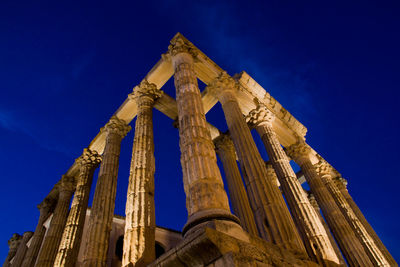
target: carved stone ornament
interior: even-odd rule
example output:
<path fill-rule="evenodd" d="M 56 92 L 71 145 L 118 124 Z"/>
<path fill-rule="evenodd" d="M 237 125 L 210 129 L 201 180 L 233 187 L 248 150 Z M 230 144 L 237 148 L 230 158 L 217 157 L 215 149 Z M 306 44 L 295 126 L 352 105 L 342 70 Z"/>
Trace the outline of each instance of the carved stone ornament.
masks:
<path fill-rule="evenodd" d="M 217 150 L 220 149 L 227 151 L 231 151 L 231 152 L 235 153 L 235 150 L 234 145 L 231 139 L 228 135 L 224 134 L 219 135 L 214 141 L 215 146 Z"/>
<path fill-rule="evenodd" d="M 316 170 L 317 172 L 320 176 L 325 175 L 330 175 L 332 173 L 333 169 L 330 164 L 322 160 L 316 164 L 315 165 Z"/>
<path fill-rule="evenodd" d="M 311 149 L 305 142 L 301 141 L 297 142 L 297 143 L 290 146 L 286 149 L 286 152 L 288 156 L 296 161 L 301 161 L 301 159 L 307 158 L 309 155 L 311 151 Z"/>
<path fill-rule="evenodd" d="M 127 96 L 131 99 L 137 100 L 136 101 L 142 97 L 147 97 L 152 99 L 155 100 L 161 97 L 163 93 L 163 91 L 159 90 L 155 84 L 151 83 L 144 79 L 139 85 L 134 88 L 132 93 Z"/>
<path fill-rule="evenodd" d="M 217 77 L 208 84 L 207 88 L 208 92 L 218 97 L 218 95 L 222 92 L 226 90 L 230 90 L 235 91 L 239 90 L 239 85 L 226 71 L 222 71 Z"/>
<path fill-rule="evenodd" d="M 250 126 L 255 127 L 261 125 L 271 125 L 275 118 L 275 116 L 265 105 L 261 104 L 259 104 L 256 109 L 251 110 L 249 113 L 246 117 L 246 121 Z"/>
<path fill-rule="evenodd" d="M 58 188 L 60 192 L 65 191 L 71 192 L 75 190 L 75 186 L 76 186 L 74 177 L 69 176 L 65 175 L 63 175 L 61 180 L 60 181 L 57 185 Z"/>
<path fill-rule="evenodd" d="M 198 53 L 197 49 L 185 41 L 183 37 L 181 35 L 177 35 L 170 41 L 170 45 L 168 47 L 168 53 L 172 56 L 174 56 L 180 53 L 186 53 L 191 54 L 194 59 L 196 57 Z"/>
<path fill-rule="evenodd" d="M 121 138 L 125 137 L 127 134 L 131 129 L 131 127 L 123 120 L 114 115 L 104 127 L 99 130 L 102 132 L 113 133 L 117 134 L 121 136 Z"/>
<path fill-rule="evenodd" d="M 96 166 L 101 162 L 102 158 L 96 151 L 85 148 L 83 151 L 82 155 L 78 158 L 76 159 L 76 163 L 81 166 L 86 165 L 95 167 Z"/>

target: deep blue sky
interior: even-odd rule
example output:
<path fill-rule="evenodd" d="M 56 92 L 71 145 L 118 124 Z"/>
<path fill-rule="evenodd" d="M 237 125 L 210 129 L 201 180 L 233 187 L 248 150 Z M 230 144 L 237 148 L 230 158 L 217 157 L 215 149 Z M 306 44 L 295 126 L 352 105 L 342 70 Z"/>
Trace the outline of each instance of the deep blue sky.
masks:
<path fill-rule="evenodd" d="M 22 233 L 35 228 L 38 216 L 36 206 L 46 195 L 132 90 L 165 52 L 170 40 L 178 30 L 231 75 L 245 70 L 301 122 L 308 128 L 307 142 L 335 167 L 349 182 L 349 191 L 395 258 L 400 261 L 399 208 L 399 114 L 398 110 L 400 61 L 399 14 L 399 1 L 300 1 L 262 1 L 258 2 L 206 1 L 192 3 L 188 1 L 132 2 L 104 3 L 39 1 L 36 5 L 28 1 L 2 1 L 0 4 L 0 165 L 2 183 L 0 190 L 0 261 L 4 260 L 8 250 L 7 241 L 14 232 Z M 172 126 L 172 120 L 155 110 L 156 202 L 157 224 L 180 230 L 186 221 L 186 215 L 179 158 L 178 133 Z M 133 130 L 123 142 L 120 167 L 116 213 L 123 216 L 133 134 Z M 223 131 L 227 128 L 218 104 L 206 117 Z M 170 94 L 174 94 L 173 82 L 169 81 L 163 89 Z M 264 149 L 256 137 L 261 153 L 267 159 Z"/>

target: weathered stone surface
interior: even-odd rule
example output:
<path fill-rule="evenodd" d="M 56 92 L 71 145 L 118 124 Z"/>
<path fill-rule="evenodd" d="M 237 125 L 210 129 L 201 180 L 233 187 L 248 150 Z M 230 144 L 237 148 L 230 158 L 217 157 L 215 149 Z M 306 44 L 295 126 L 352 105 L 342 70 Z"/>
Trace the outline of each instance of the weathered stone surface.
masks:
<path fill-rule="evenodd" d="M 315 166 L 317 172 L 320 176 L 322 181 L 325 185 L 334 199 L 337 205 L 341 210 L 344 216 L 347 220 L 350 226 L 353 228 L 354 232 L 367 253 L 372 263 L 376 266 L 390 266 L 389 263 L 383 254 L 367 231 L 364 226 L 355 214 L 344 197 L 334 183 L 331 176 L 332 171 L 332 167 L 328 163 L 322 160 Z"/>
<path fill-rule="evenodd" d="M 238 221 L 238 219 L 230 213 L 229 205 L 227 196 L 223 186 L 222 178 L 217 165 L 215 152 L 209 129 L 206 122 L 205 114 L 194 68 L 194 49 L 178 36 L 178 37 L 172 40 L 169 48 L 175 72 L 174 78 L 175 82 L 178 113 L 179 130 L 184 189 L 186 194 L 186 205 L 189 217 L 188 221 L 183 230 L 186 235 L 187 231 L 205 220 L 211 220 L 211 218 L 218 218 L 222 220 L 233 221 Z"/>
<path fill-rule="evenodd" d="M 26 267 L 33 267 L 36 261 L 46 230 L 43 225 L 51 213 L 55 206 L 55 200 L 50 198 L 46 197 L 41 204 L 38 205 L 38 207 L 40 214 L 37 226 L 33 235 L 31 239 L 30 245 L 26 253 L 23 261 L 21 266 Z"/>
<path fill-rule="evenodd" d="M 305 142 L 299 141 L 300 142 L 291 146 L 287 149 L 287 154 L 299 164 L 304 174 L 312 192 L 316 199 L 330 228 L 331 229 L 340 248 L 350 266 L 373 266 L 357 237 L 340 210 L 332 196 L 320 178 L 311 162 L 309 157 L 311 150 Z"/>
<path fill-rule="evenodd" d="M 16 233 L 14 233 L 12 237 L 8 240 L 9 251 L 5 261 L 3 264 L 3 267 L 7 267 L 11 266 L 10 262 L 12 259 L 16 254 L 19 246 L 23 238 L 22 236 Z"/>
<path fill-rule="evenodd" d="M 236 160 L 236 155 L 234 145 L 232 141 L 228 135 L 222 135 L 213 141 L 215 144 L 217 153 L 223 165 L 226 177 L 227 184 L 232 205 L 234 214 L 238 216 L 241 222 L 242 227 L 249 233 L 255 236 L 258 236 L 258 233 L 254 218 L 254 215 L 251 209 L 250 204 L 248 198 Z"/>
<path fill-rule="evenodd" d="M 258 230 L 260 234 L 265 240 L 269 240 L 286 248 L 301 251 L 305 251 L 303 244 L 279 189 L 274 182 L 266 179 L 267 173 L 264 161 L 261 157 L 245 120 L 239 107 L 235 94 L 238 89 L 238 85 L 230 76 L 223 72 L 211 83 L 207 87 L 210 92 L 216 95 L 222 106 L 227 124 L 241 164 L 243 165 L 247 175 L 244 177 L 249 197 L 250 203 L 254 213 Z"/>
<path fill-rule="evenodd" d="M 89 219 L 89 229 L 88 238 L 86 241 L 85 256 L 83 266 L 105 266 L 112 220 L 115 205 L 116 189 L 118 172 L 120 149 L 120 145 L 122 140 L 130 130 L 132 128 L 125 122 L 114 115 L 101 131 L 106 132 L 107 137 L 101 165 L 94 195 L 91 215 Z"/>
<path fill-rule="evenodd" d="M 255 127 L 261 137 L 273 168 L 279 181 L 281 188 L 292 213 L 294 220 L 302 236 L 308 255 L 319 263 L 329 265 L 339 264 L 339 259 L 334 250 L 326 232 L 314 209 L 310 203 L 303 189 L 290 165 L 288 158 L 281 146 L 275 133 L 272 127 L 272 123 L 275 117 L 264 105 L 258 105 L 257 109 L 252 110 L 246 118 L 249 124 Z M 274 176 L 272 180 L 276 179 Z"/>
<path fill-rule="evenodd" d="M 34 233 L 30 231 L 24 233 L 21 240 L 16 253 L 12 261 L 12 266 L 21 266 L 22 263 L 25 256 L 26 252 L 28 248 L 27 246 L 27 242 L 30 240 Z"/>
<path fill-rule="evenodd" d="M 135 266 L 145 266 L 155 259 L 155 226 L 154 187 L 154 174 L 155 170 L 154 147 L 153 132 L 152 111 L 155 100 L 162 96 L 162 91 L 158 90 L 155 84 L 149 84 L 145 79 L 140 85 L 135 87 L 131 97 L 137 102 L 138 112 L 135 128 L 135 135 L 133 144 L 131 166 L 130 172 L 126 206 L 126 218 L 122 266 L 134 265 Z"/>
<path fill-rule="evenodd" d="M 56 185 L 59 193 L 59 197 L 51 220 L 49 228 L 43 242 L 43 244 L 39 254 L 37 262 L 35 266 L 42 267 L 47 267 L 53 266 L 58 250 L 59 245 L 61 241 L 63 232 L 67 219 L 70 201 L 73 194 L 76 186 L 74 178 L 64 175 L 61 180 L 59 184 Z"/>
<path fill-rule="evenodd" d="M 94 172 L 101 160 L 101 156 L 96 152 L 88 149 L 84 149 L 83 153 L 77 160 L 77 162 L 80 166 L 80 172 L 77 178 L 77 183 L 75 192 L 71 207 L 64 230 L 54 265 L 55 266 L 75 266 L 79 252 L 85 219 L 93 176 Z"/>

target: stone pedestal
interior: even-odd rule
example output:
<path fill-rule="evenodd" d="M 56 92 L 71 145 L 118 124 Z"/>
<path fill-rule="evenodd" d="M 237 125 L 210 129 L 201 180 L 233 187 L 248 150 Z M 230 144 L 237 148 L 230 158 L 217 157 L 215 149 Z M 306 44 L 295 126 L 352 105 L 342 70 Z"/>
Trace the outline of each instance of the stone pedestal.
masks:
<path fill-rule="evenodd" d="M 339 176 L 334 178 L 334 182 L 337 187 L 340 191 L 340 192 L 347 202 L 354 213 L 363 225 L 382 253 L 391 266 L 398 266 L 398 265 L 378 236 L 366 219 L 361 211 L 358 206 L 352 198 L 347 189 L 347 181 L 343 178 Z"/>
<path fill-rule="evenodd" d="M 332 167 L 328 163 L 324 161 L 320 161 L 316 166 L 316 171 L 320 176 L 322 181 L 331 194 L 335 201 L 337 205 L 341 210 L 344 216 L 347 220 L 349 224 L 353 229 L 360 242 L 364 248 L 374 266 L 390 266 L 388 262 L 371 237 L 368 233 L 363 225 L 350 207 L 347 202 L 334 183 L 331 175 L 332 171 Z"/>
<path fill-rule="evenodd" d="M 101 131 L 106 132 L 106 141 L 100 169 L 95 191 L 91 212 L 89 219 L 89 231 L 87 237 L 83 266 L 105 266 L 112 221 L 114 214 L 116 191 L 119 162 L 120 148 L 121 142 L 131 128 L 124 121 L 119 119 L 114 115 Z"/>
<path fill-rule="evenodd" d="M 250 130 L 240 109 L 234 92 L 238 89 L 238 85 L 230 76 L 225 73 L 221 73 L 215 80 L 208 85 L 209 92 L 214 94 L 222 105 L 228 127 L 240 161 L 246 172 L 245 181 L 250 203 L 254 213 L 258 230 L 260 234 L 265 240 L 269 240 L 288 249 L 305 252 L 302 241 L 279 189 L 275 183 L 266 179 L 267 175 L 265 164 L 258 151 L 255 143 L 251 135 Z"/>
<path fill-rule="evenodd" d="M 101 161 L 101 158 L 96 151 L 92 151 L 88 149 L 84 149 L 83 153 L 76 161 L 79 167 L 79 175 L 77 178 L 77 182 L 76 189 L 69 214 L 57 255 L 54 266 L 75 266 L 79 252 L 88 203 L 93 176 L 95 169 Z"/>
<path fill-rule="evenodd" d="M 23 237 L 20 235 L 16 233 L 8 240 L 9 251 L 6 258 L 5 262 L 3 263 L 3 267 L 7 267 L 11 266 L 10 262 L 15 255 L 21 242 Z"/>
<path fill-rule="evenodd" d="M 131 265 L 138 266 L 146 266 L 151 262 L 155 260 L 155 226 L 154 187 L 154 174 L 155 170 L 154 147 L 153 132 L 152 111 L 155 100 L 162 95 L 162 91 L 158 90 L 155 84 L 149 84 L 145 79 L 139 86 L 135 87 L 133 93 L 129 96 L 136 101 L 138 110 L 135 128 L 135 135 L 133 144 L 131 166 L 130 172 L 126 206 L 126 218 L 122 266 L 127 266 Z"/>
<path fill-rule="evenodd" d="M 338 244 L 347 261 L 350 266 L 373 266 L 357 237 L 338 207 L 327 188 L 325 186 L 320 178 L 310 160 L 309 155 L 311 153 L 311 149 L 304 142 L 300 141 L 300 142 L 291 146 L 287 149 L 288 155 L 300 165 L 301 169 L 304 174 L 312 192 L 316 199 L 330 228 L 333 233 Z"/>
<path fill-rule="evenodd" d="M 22 239 L 19 245 L 16 253 L 14 257 L 12 262 L 12 266 L 17 266 L 17 267 L 21 266 L 22 263 L 24 259 L 26 252 L 28 248 L 27 246 L 27 242 L 30 240 L 33 235 L 33 232 L 28 231 L 23 234 Z"/>
<path fill-rule="evenodd" d="M 43 244 L 38 257 L 37 264 L 34 266 L 41 267 L 49 267 L 53 266 L 58 250 L 64 229 L 66 222 L 68 214 L 69 207 L 72 195 L 75 189 L 75 182 L 73 178 L 64 175 L 61 180 L 59 184 L 57 184 L 57 188 L 59 192 L 59 196 L 47 234 L 44 239 Z"/>
<path fill-rule="evenodd" d="M 250 206 L 248 198 L 236 160 L 235 148 L 232 141 L 228 135 L 222 135 L 214 141 L 216 147 L 216 151 L 223 165 L 224 169 L 230 198 L 234 214 L 238 216 L 245 231 L 255 236 L 258 236 L 258 233 L 254 218 L 254 216 Z"/>
<path fill-rule="evenodd" d="M 272 124 L 275 117 L 265 106 L 259 105 L 256 109 L 252 110 L 247 117 L 247 121 L 255 128 L 261 137 L 267 151 L 269 158 L 278 178 L 282 190 L 297 226 L 301 234 L 309 256 L 318 262 L 326 265 L 335 264 L 339 264 L 339 259 L 334 250 L 326 232 L 314 209 L 310 203 L 303 189 L 290 165 L 289 161 L 286 154 L 280 144 L 276 134 L 272 128 Z"/>
<path fill-rule="evenodd" d="M 44 237 L 46 230 L 43 224 L 47 219 L 54 208 L 55 201 L 53 199 L 45 198 L 42 203 L 37 206 L 40 212 L 39 220 L 34 233 L 31 239 L 30 245 L 26 253 L 23 261 L 21 266 L 26 267 L 32 267 L 34 266 Z"/>
<path fill-rule="evenodd" d="M 169 49 L 169 54 L 171 55 L 175 73 L 174 77 L 176 90 L 181 156 L 181 162 L 183 174 L 183 182 L 186 195 L 186 205 L 189 218 L 183 230 L 184 237 L 188 236 L 209 221 L 233 221 L 239 223 L 239 219 L 230 213 L 228 200 L 217 164 L 216 156 L 209 129 L 206 123 L 205 113 L 194 69 L 193 57 L 195 52 L 194 48 L 187 45 L 183 39 L 178 36 L 172 40 Z"/>

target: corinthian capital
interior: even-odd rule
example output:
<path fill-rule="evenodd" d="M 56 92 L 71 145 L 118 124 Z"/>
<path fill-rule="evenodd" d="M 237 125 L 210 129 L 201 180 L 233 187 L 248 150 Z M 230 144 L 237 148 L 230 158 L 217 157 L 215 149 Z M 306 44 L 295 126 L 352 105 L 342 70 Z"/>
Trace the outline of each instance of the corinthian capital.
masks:
<path fill-rule="evenodd" d="M 271 125 L 275 118 L 275 116 L 266 106 L 262 104 L 258 104 L 257 108 L 250 111 L 248 115 L 246 117 L 246 121 L 250 126 L 255 127 L 261 125 Z"/>
<path fill-rule="evenodd" d="M 172 56 L 174 56 L 181 53 L 186 53 L 192 55 L 193 59 L 197 56 L 198 52 L 196 48 L 187 41 L 186 41 L 182 35 L 178 34 L 170 41 L 170 45 L 168 47 L 168 53 Z"/>
<path fill-rule="evenodd" d="M 101 132 L 113 133 L 118 134 L 121 138 L 125 137 L 127 133 L 131 130 L 131 128 L 124 120 L 120 119 L 114 115 L 115 116 L 112 116 L 108 123 L 102 128 L 101 127 Z"/>
<path fill-rule="evenodd" d="M 302 164 L 303 161 L 309 159 L 309 156 L 311 152 L 311 149 L 305 142 L 301 141 L 297 142 L 297 143 L 290 146 L 286 149 L 286 152 L 289 157 L 293 159 L 300 164 Z"/>
<path fill-rule="evenodd" d="M 38 210 L 39 208 L 40 213 L 46 214 L 47 213 L 54 208 L 55 204 L 55 200 L 51 198 L 46 197 L 41 203 L 37 205 Z"/>
<path fill-rule="evenodd" d="M 214 140 L 214 143 L 217 150 L 221 150 L 235 154 L 235 150 L 234 145 L 231 139 L 228 135 L 224 134 L 222 134 Z"/>
<path fill-rule="evenodd" d="M 76 158 L 76 163 L 80 166 L 84 166 L 95 167 L 101 162 L 102 158 L 96 151 L 85 148 L 83 151 L 82 155 L 77 159 Z"/>
<path fill-rule="evenodd" d="M 228 72 L 223 71 L 212 81 L 208 84 L 207 88 L 208 92 L 209 92 L 217 97 L 219 96 L 221 92 L 228 90 L 236 92 L 239 88 L 238 84 L 231 76 L 226 73 Z"/>
<path fill-rule="evenodd" d="M 147 99 L 155 100 L 161 97 L 163 93 L 161 90 L 157 89 L 156 85 L 152 83 L 150 83 L 146 80 L 143 80 L 139 85 L 135 87 L 132 93 L 127 96 L 131 99 L 134 99 L 139 104 L 140 104 L 142 99 L 146 98 Z"/>
<path fill-rule="evenodd" d="M 18 246 L 22 239 L 22 236 L 16 233 L 14 233 L 12 237 L 8 240 L 8 245 L 10 249 L 10 250 L 15 249 L 15 251 L 18 247 Z"/>
<path fill-rule="evenodd" d="M 320 160 L 317 164 L 314 165 L 318 174 L 321 176 L 327 175 L 331 175 L 331 174 L 333 170 L 332 166 L 325 161 L 324 160 Z"/>

